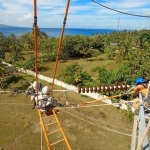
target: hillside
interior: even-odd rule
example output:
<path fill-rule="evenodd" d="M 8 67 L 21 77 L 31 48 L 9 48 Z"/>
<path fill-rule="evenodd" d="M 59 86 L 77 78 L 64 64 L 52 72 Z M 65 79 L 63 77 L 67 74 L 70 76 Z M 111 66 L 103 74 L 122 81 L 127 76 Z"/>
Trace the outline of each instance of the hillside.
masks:
<path fill-rule="evenodd" d="M 8 28 L 12 27 L 10 28 L 14 27 L 15 29 L 15 26 L 6 25 L 2 24 L 0 24 L 0 28 Z"/>
<path fill-rule="evenodd" d="M 0 24 L 0 28 L 25 28 L 23 27 L 13 26 L 2 24 Z"/>

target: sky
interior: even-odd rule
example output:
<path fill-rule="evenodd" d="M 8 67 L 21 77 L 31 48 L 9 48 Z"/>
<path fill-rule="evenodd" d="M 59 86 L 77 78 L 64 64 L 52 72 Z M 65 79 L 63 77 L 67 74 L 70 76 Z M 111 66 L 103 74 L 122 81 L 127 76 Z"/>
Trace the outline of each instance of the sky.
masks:
<path fill-rule="evenodd" d="M 66 28 L 76 28 L 97 29 L 150 29 L 150 0 L 70 0 L 69 6 L 66 23 Z M 0 0 L 0 24 L 23 27 L 33 27 L 34 19 L 34 15 L 36 11 L 37 17 L 37 24 L 39 28 L 62 28 L 63 24 L 64 17 L 66 12 L 67 4 L 69 0 Z M 134 15 L 147 16 L 149 17 L 143 17 L 135 16 Z M 123 12 L 123 13 L 116 12 L 118 11 Z M 128 14 L 134 14 L 132 15 L 126 15 Z M 36 6 L 34 5 L 36 1 Z"/>

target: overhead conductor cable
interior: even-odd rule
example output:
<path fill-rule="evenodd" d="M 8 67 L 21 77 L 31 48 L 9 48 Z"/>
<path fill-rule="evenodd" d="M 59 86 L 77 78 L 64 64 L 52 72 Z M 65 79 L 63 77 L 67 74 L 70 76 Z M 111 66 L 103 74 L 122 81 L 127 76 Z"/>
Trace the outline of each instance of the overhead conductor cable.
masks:
<path fill-rule="evenodd" d="M 98 5 L 102 5 L 101 6 L 111 10 L 114 11 L 124 14 L 133 16 L 142 17 L 150 18 L 150 16 L 140 15 L 133 14 L 120 11 L 106 6 L 101 4 L 101 3 L 98 2 L 94 0 L 91 0 L 94 2 L 98 4 Z"/>

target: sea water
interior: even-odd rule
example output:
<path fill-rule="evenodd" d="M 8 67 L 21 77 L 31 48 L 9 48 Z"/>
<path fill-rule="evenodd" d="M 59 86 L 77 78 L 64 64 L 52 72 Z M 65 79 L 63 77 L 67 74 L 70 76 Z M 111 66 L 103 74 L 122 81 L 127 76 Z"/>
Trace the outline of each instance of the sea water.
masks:
<path fill-rule="evenodd" d="M 113 29 L 79 29 L 75 28 L 77 29 L 71 28 L 65 28 L 64 33 L 64 35 L 69 35 L 73 36 L 81 34 L 87 36 L 89 36 L 97 34 L 107 34 L 112 33 L 117 30 Z M 0 32 L 2 32 L 4 36 L 9 36 L 11 34 L 15 34 L 15 36 L 19 36 L 25 33 L 28 33 L 33 31 L 33 28 L 16 27 L 10 27 L 8 28 L 0 28 Z M 40 31 L 44 32 L 50 37 L 59 37 L 61 35 L 62 29 L 60 28 L 39 28 Z"/>

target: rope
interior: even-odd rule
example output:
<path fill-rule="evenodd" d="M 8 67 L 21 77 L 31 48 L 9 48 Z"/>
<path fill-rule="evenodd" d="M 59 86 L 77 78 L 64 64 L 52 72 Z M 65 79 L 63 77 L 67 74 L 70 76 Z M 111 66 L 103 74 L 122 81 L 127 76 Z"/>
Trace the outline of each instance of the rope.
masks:
<path fill-rule="evenodd" d="M 13 91 L 0 91 L 0 93 L 6 93 L 11 92 Z"/>
<path fill-rule="evenodd" d="M 36 0 L 34 0 L 34 49 L 35 63 L 35 67 L 36 81 L 36 92 L 38 96 L 38 44 L 37 29 L 37 5 Z M 37 98 L 38 100 L 38 97 Z"/>
<path fill-rule="evenodd" d="M 57 53 L 55 66 L 54 71 L 53 79 L 52 84 L 52 91 L 54 87 L 54 82 L 56 75 L 56 74 L 58 63 L 59 58 L 61 50 L 62 43 L 64 32 L 65 27 L 67 18 L 68 12 L 70 1 L 71 0 L 68 0 L 66 8 L 66 10 L 64 18 L 63 25 L 60 38 L 58 49 Z"/>
<path fill-rule="evenodd" d="M 82 106 L 86 104 L 89 104 L 102 101 L 105 100 L 111 100 L 112 98 L 116 98 L 121 96 L 121 94 L 113 96 L 109 97 L 106 97 L 101 99 L 88 102 L 84 102 L 78 105 L 78 106 Z"/>
<path fill-rule="evenodd" d="M 112 104 L 102 104 L 96 105 L 92 105 L 88 106 L 90 105 L 86 106 L 72 106 L 68 107 L 66 106 L 58 108 L 56 108 L 61 110 L 62 109 L 69 109 L 82 108 L 95 107 L 108 106 L 114 106 L 119 104 L 121 103 L 114 103 Z"/>
<path fill-rule="evenodd" d="M 41 129 L 41 150 L 42 150 L 42 126 L 40 121 Z"/>
<path fill-rule="evenodd" d="M 36 92 L 37 94 L 38 95 L 38 50 L 37 35 L 37 8 L 36 4 L 37 6 L 36 0 L 34 0 L 34 48 L 35 62 L 35 67 L 36 81 Z M 46 133 L 44 123 L 42 119 L 42 115 L 39 109 L 38 110 L 39 117 L 40 119 L 40 123 L 44 133 L 45 138 L 47 145 L 48 150 L 51 150 L 51 147 L 49 142 L 48 137 Z M 38 96 L 37 97 L 37 98 L 36 105 L 38 101 Z"/>
<path fill-rule="evenodd" d="M 90 122 L 77 116 L 72 113 L 70 113 L 67 111 L 65 110 L 70 109 L 77 109 L 77 112 L 83 116 L 88 119 L 92 122 L 92 124 L 96 125 L 106 130 L 113 131 L 111 132 L 116 132 L 116 133 L 128 136 L 133 136 L 131 135 L 126 133 L 120 132 L 116 130 L 114 130 L 110 128 L 106 127 L 106 125 L 102 127 L 102 125 L 98 122 L 92 118 L 86 115 L 76 108 L 94 107 L 95 107 L 99 106 L 97 107 L 104 106 L 109 106 L 113 105 L 114 106 L 119 104 L 121 103 L 115 103 L 111 104 L 103 104 L 97 105 L 83 106 L 84 105 L 81 106 L 77 105 L 79 106 L 67 107 L 58 108 L 56 109 L 60 109 L 79 119 L 87 122 Z M 69 98 L 65 95 L 64 95 L 69 102 L 70 102 Z"/>
<path fill-rule="evenodd" d="M 35 65 L 36 81 L 36 88 L 37 92 L 36 90 L 37 95 L 38 95 L 38 55 L 37 42 L 37 19 L 36 4 L 36 0 L 34 0 L 34 37 L 35 47 L 34 51 L 35 55 Z M 64 32 L 65 24 L 66 24 L 66 20 L 68 12 L 70 1 L 71 0 L 68 0 L 67 4 L 66 11 L 64 19 L 62 31 L 60 40 L 57 54 L 55 66 L 54 71 L 54 75 L 52 83 L 52 90 L 53 90 L 55 75 L 56 77 L 56 72 L 58 63 L 59 55 L 60 55 L 60 51 L 62 43 L 63 36 Z M 42 114 L 40 110 L 38 108 L 38 112 L 40 119 L 40 121 L 43 131 L 47 145 L 48 150 L 51 150 L 51 146 L 49 141 L 48 136 L 46 132 L 46 130 L 42 116 Z M 70 150 L 71 150 L 71 148 L 69 144 L 69 143 L 64 135 L 64 132 L 63 134 L 62 129 L 60 125 L 59 126 L 60 128 L 67 145 L 69 149 Z M 59 125 L 59 121 L 53 109 L 52 108 L 53 116 L 54 114 L 56 120 Z M 36 105 L 38 102 L 38 96 L 37 97 Z M 53 94 L 51 93 L 50 93 L 48 94 Z"/>
<path fill-rule="evenodd" d="M 11 104 L 16 105 L 27 105 L 28 106 L 33 104 L 29 104 L 17 103 L 1 103 L 0 101 L 0 104 L 5 104 L 3 105 L 8 104 L 13 105 Z"/>
<path fill-rule="evenodd" d="M 91 122 L 88 121 L 82 118 L 77 116 L 72 113 L 68 112 L 65 112 L 81 120 L 89 123 L 97 126 L 109 131 L 116 132 L 116 133 L 128 136 L 133 136 L 131 135 L 126 133 L 120 132 L 116 130 L 111 129 L 105 126 L 100 125 L 100 123 L 95 121 L 93 121 L 95 120 L 90 118 L 90 117 L 85 116 L 85 114 L 83 114 L 86 118 L 90 120 Z"/>

